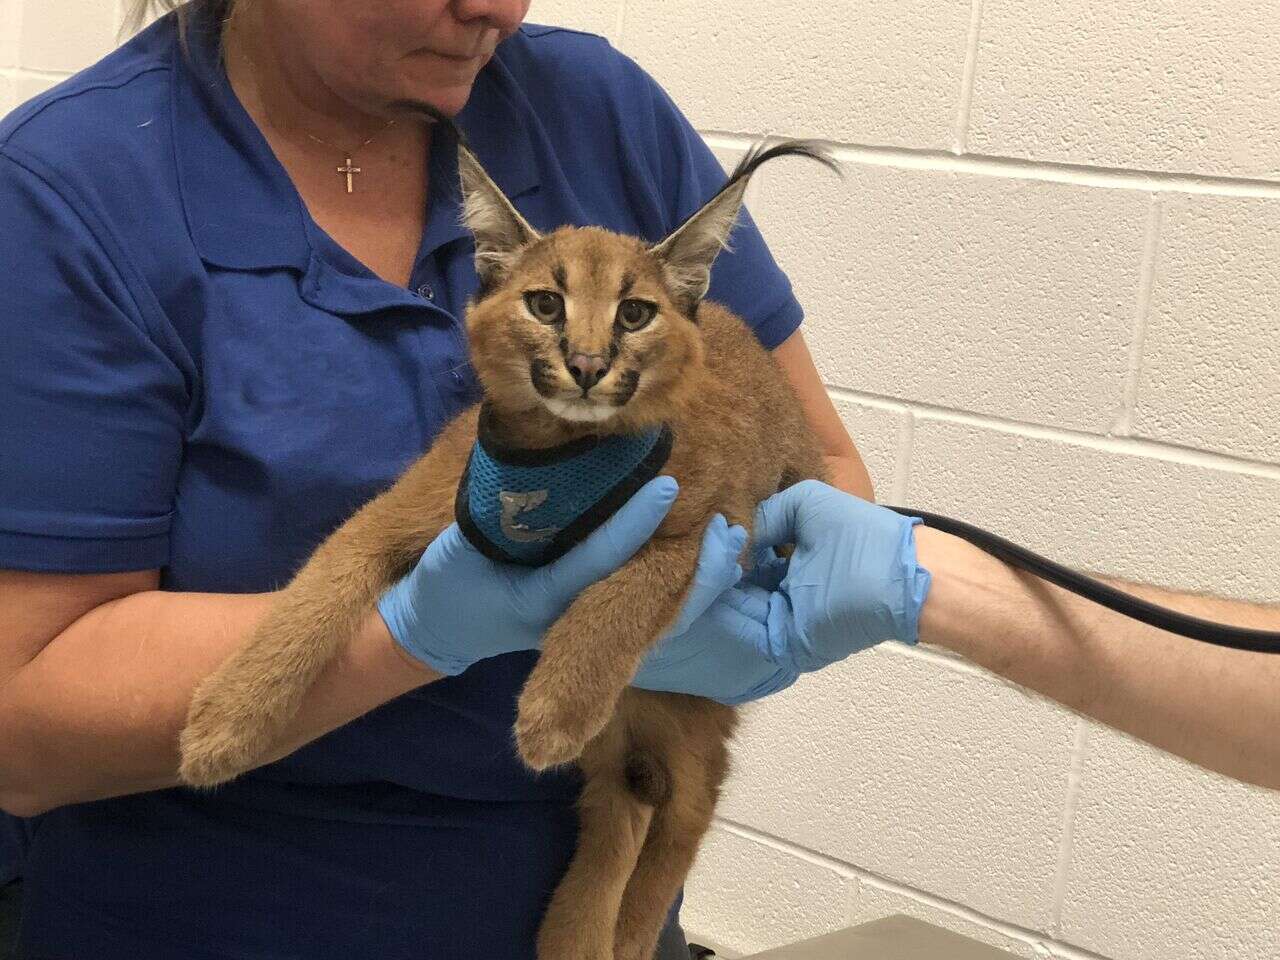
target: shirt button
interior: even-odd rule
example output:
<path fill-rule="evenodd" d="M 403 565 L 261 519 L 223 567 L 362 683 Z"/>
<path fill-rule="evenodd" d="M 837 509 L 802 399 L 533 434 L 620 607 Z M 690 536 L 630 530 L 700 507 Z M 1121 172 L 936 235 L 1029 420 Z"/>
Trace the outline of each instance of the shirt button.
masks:
<path fill-rule="evenodd" d="M 434 299 L 434 291 L 430 285 L 425 283 L 418 286 L 416 291 L 419 296 L 430 301 Z"/>

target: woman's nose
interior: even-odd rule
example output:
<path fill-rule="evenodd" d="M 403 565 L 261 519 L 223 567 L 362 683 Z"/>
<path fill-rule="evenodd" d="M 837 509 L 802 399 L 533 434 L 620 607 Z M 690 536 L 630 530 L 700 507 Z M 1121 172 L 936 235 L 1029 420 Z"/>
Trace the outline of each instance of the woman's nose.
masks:
<path fill-rule="evenodd" d="M 454 12 L 457 19 L 464 22 L 483 18 L 504 37 L 514 33 L 522 22 L 528 10 L 530 0 L 455 0 Z"/>

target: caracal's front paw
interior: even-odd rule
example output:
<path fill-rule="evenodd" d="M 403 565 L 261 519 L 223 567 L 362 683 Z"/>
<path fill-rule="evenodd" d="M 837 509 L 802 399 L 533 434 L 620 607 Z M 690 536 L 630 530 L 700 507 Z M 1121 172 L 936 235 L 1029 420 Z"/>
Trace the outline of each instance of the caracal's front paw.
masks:
<path fill-rule="evenodd" d="M 198 687 L 188 716 L 188 720 L 179 737 L 180 757 L 179 776 L 185 784 L 200 787 L 210 787 L 227 781 L 255 766 L 267 748 L 268 739 L 262 719 L 237 697 L 228 697 L 219 683 Z"/>
<path fill-rule="evenodd" d="M 515 731 L 518 750 L 523 761 L 531 770 L 540 771 L 572 762 L 580 756 L 587 744 L 603 725 L 592 713 L 580 705 L 567 703 L 559 699 L 526 691 L 520 698 Z"/>

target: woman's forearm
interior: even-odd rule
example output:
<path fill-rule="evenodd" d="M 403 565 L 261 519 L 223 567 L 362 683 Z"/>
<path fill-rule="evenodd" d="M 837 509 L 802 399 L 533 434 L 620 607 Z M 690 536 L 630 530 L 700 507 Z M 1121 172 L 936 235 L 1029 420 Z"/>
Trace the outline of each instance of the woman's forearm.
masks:
<path fill-rule="evenodd" d="M 0 689 L 0 807 L 27 816 L 56 806 L 176 785 L 178 760 L 177 740 L 195 686 L 246 639 L 269 609 L 275 594 L 209 594 L 144 591 L 95 607 L 62 632 Z M 440 676 L 402 653 L 376 611 L 371 612 L 361 633 L 321 675 L 270 760 L 278 758 L 383 703 Z"/>
<path fill-rule="evenodd" d="M 873 485 L 863 460 L 840 417 L 815 365 L 802 333 L 798 330 L 773 350 L 773 356 L 795 391 L 804 413 L 805 418 L 824 453 L 831 485 L 869 501 L 875 501 Z"/>
<path fill-rule="evenodd" d="M 926 527 L 915 528 L 919 561 L 934 577 L 921 617 L 920 639 L 950 649 L 987 668 L 1079 712 L 1207 768 L 1258 785 L 1280 790 L 1280 671 L 1280 656 L 1250 653 L 1212 646 L 1148 627 L 1006 565 L 966 542 Z M 1280 608 L 1134 588 L 1147 598 L 1201 617 L 1265 629 L 1280 629 Z"/>

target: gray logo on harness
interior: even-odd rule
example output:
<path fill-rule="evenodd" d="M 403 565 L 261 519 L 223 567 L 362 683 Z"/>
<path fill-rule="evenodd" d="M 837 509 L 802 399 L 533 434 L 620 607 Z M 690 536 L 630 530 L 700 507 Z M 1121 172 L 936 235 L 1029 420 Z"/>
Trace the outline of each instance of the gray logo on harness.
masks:
<path fill-rule="evenodd" d="M 521 514 L 534 510 L 543 504 L 548 498 L 548 490 L 539 490 L 525 493 L 516 493 L 500 491 L 499 496 L 501 507 L 501 529 L 505 536 L 514 542 L 527 543 L 548 540 L 555 536 L 559 529 L 552 527 L 532 530 L 528 525 L 516 522 L 516 518 Z"/>

